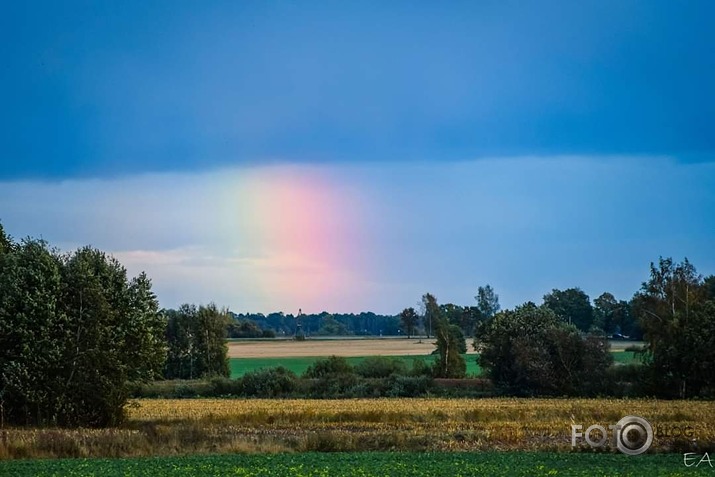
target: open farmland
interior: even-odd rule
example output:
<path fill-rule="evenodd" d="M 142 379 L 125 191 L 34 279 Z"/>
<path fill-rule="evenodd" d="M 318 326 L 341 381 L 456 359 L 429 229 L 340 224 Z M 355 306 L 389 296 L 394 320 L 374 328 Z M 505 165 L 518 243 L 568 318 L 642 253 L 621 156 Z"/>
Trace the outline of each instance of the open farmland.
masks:
<path fill-rule="evenodd" d="M 317 338 L 301 341 L 280 339 L 274 340 L 232 340 L 228 342 L 230 361 L 231 377 L 236 378 L 254 370 L 279 366 L 285 367 L 298 375 L 302 374 L 310 365 L 320 358 L 333 355 L 346 357 L 350 365 L 356 365 L 367 357 L 379 355 L 402 359 L 409 368 L 416 357 L 422 359 L 430 366 L 436 357 L 430 353 L 435 350 L 434 339 L 378 338 L 344 338 Z M 610 344 L 615 363 L 630 363 L 639 362 L 636 354 L 624 350 L 630 346 L 642 346 L 640 342 L 614 341 Z M 477 376 L 482 371 L 476 361 L 477 355 L 468 339 L 468 352 L 465 356 L 468 375 Z"/>
<path fill-rule="evenodd" d="M 531 477 L 567 475 L 572 476 L 681 476 L 712 475 L 712 469 L 705 464 L 697 468 L 685 468 L 681 454 L 642 455 L 635 458 L 619 454 L 509 453 L 494 452 L 472 453 L 320 453 L 253 455 L 228 455 L 123 459 L 77 459 L 16 461 L 0 466 L 0 473 L 17 477 L 70 475 L 79 477 L 86 476 L 123 477 L 128 475 L 140 477 L 197 476 L 206 477 L 231 475 L 245 477 L 423 477 L 439 475 L 464 476 L 513 477 L 527 476 Z"/>
<path fill-rule="evenodd" d="M 347 357 L 361 357 L 378 355 L 387 356 L 412 356 L 429 355 L 435 348 L 434 339 L 409 339 L 405 338 L 357 339 L 309 339 L 304 341 L 286 340 L 237 340 L 228 342 L 229 358 L 304 357 L 328 356 L 333 355 Z"/>
<path fill-rule="evenodd" d="M 246 373 L 260 369 L 282 366 L 299 375 L 303 374 L 307 369 L 311 365 L 316 361 L 325 357 L 314 356 L 309 357 L 276 357 L 254 358 L 230 358 L 230 367 L 231 377 L 236 378 L 242 376 Z M 416 356 L 411 356 L 391 356 L 391 358 L 404 361 L 407 367 L 411 367 L 415 359 L 420 359 L 430 366 L 435 362 L 436 355 Z M 464 355 L 466 363 L 466 371 L 467 375 L 476 376 L 482 372 L 476 360 L 477 354 L 470 354 Z M 358 357 L 346 357 L 347 362 L 354 367 L 367 358 L 366 356 L 360 356 Z"/>
<path fill-rule="evenodd" d="M 129 411 L 129 421 L 120 428 L 98 429 L 6 429 L 0 442 L 0 459 L 39 457 L 121 457 L 229 453 L 407 451 L 433 452 L 452 451 L 572 451 L 570 436 L 572 424 L 608 426 L 628 415 L 637 415 L 648 419 L 654 427 L 690 426 L 694 433 L 688 439 L 671 435 L 656 435 L 650 452 L 674 452 L 715 450 L 715 402 L 611 399 L 476 399 L 394 398 L 388 399 L 312 400 L 300 399 L 156 399 L 135 401 Z M 578 451 L 590 452 L 588 447 L 578 447 Z M 605 450 L 616 452 L 612 445 Z"/>

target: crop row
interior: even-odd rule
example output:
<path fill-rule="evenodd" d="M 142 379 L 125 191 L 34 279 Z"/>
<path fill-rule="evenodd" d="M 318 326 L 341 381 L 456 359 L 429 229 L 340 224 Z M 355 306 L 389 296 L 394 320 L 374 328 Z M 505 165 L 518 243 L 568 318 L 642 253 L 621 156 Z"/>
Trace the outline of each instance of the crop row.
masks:
<path fill-rule="evenodd" d="M 401 477 L 454 476 L 556 476 L 560 475 L 579 476 L 679 476 L 710 475 L 712 469 L 705 464 L 701 467 L 685 467 L 681 455 L 647 455 L 636 458 L 614 454 L 508 453 L 406 453 L 302 454 L 198 456 L 179 458 L 61 460 L 57 461 L 22 461 L 0 464 L 0 475 L 27 476 L 51 476 L 64 475 L 77 477 L 101 475 L 107 477 L 132 475 L 137 477 L 190 476 L 210 477 L 230 475 L 244 477 L 363 477 L 382 476 Z"/>

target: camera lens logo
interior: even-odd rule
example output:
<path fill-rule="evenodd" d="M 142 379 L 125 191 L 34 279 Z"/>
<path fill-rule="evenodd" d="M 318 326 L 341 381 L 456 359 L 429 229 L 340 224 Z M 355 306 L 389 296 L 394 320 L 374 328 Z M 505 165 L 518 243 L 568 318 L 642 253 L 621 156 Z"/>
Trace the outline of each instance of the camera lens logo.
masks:
<path fill-rule="evenodd" d="M 618 421 L 615 427 L 616 433 L 616 443 L 618 450 L 627 455 L 638 455 L 647 451 L 651 446 L 653 439 L 653 429 L 648 421 L 638 416 L 627 416 Z"/>
<path fill-rule="evenodd" d="M 629 415 L 623 418 L 614 425 L 608 425 L 608 429 L 612 431 L 615 441 L 617 449 L 621 452 L 628 455 L 638 455 L 647 451 L 650 447 L 652 443 L 654 435 L 653 429 L 649 422 L 642 417 Z M 571 439 L 572 447 L 577 447 L 577 439 L 583 439 L 590 446 L 594 448 L 603 447 L 607 442 L 609 437 L 608 432 L 605 427 L 598 424 L 591 425 L 582 433 L 583 425 L 571 424 L 572 432 Z"/>

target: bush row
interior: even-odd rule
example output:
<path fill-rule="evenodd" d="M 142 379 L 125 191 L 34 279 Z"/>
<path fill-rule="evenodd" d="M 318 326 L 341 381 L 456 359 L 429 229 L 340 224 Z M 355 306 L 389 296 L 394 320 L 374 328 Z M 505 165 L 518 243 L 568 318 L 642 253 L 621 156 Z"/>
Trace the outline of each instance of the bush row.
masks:
<path fill-rule="evenodd" d="M 380 357 L 371 357 L 352 367 L 344 358 L 332 357 L 314 362 L 300 378 L 285 367 L 266 368 L 250 372 L 237 379 L 218 377 L 207 380 L 189 380 L 159 381 L 147 384 L 133 384 L 131 390 L 131 395 L 136 398 L 242 397 L 253 398 L 349 398 L 445 396 L 450 397 L 482 397 L 508 395 L 508 390 L 495 388 L 488 379 L 435 379 L 430 375 L 431 368 L 418 359 L 409 369 L 402 360 Z M 651 383 L 646 367 L 639 365 L 616 365 L 609 368 L 602 388 L 594 390 L 587 395 L 595 397 L 643 397 L 657 394 Z"/>
<path fill-rule="evenodd" d="M 215 378 L 208 380 L 185 380 L 163 381 L 146 384 L 134 384 L 131 388 L 131 395 L 135 398 L 182 398 L 215 397 L 282 398 L 346 398 L 409 397 L 430 395 L 434 385 L 433 378 L 426 376 L 406 376 L 394 375 L 387 378 L 362 378 L 353 374 L 339 374 L 323 378 L 299 378 L 289 371 L 279 367 L 255 371 L 237 379 Z"/>

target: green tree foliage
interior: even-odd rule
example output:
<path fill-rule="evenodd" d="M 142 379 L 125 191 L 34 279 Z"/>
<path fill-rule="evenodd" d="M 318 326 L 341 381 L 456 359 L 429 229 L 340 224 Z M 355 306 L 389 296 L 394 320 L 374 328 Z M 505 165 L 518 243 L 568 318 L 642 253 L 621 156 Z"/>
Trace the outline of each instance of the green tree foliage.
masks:
<path fill-rule="evenodd" d="M 601 337 L 593 336 L 583 337 L 575 327 L 566 323 L 549 308 L 528 302 L 512 311 L 508 310 L 497 313 L 494 318 L 481 324 L 474 346 L 480 350 L 479 363 L 495 384 L 509 393 L 524 395 L 568 395 L 597 393 L 606 379 L 606 371 L 612 362 L 607 341 Z"/>
<path fill-rule="evenodd" d="M 275 331 L 268 329 L 261 329 L 253 320 L 238 320 L 232 319 L 227 328 L 227 336 L 230 338 L 271 338 L 275 337 Z"/>
<path fill-rule="evenodd" d="M 51 250 L 43 240 L 26 239 L 0 256 L 0 413 L 7 422 L 22 424 L 48 424 L 64 426 L 97 426 L 114 425 L 121 421 L 128 396 L 127 382 L 154 379 L 164 362 L 163 322 L 158 314 L 158 305 L 149 280 L 143 275 L 128 281 L 125 269 L 114 259 L 100 251 L 87 247 L 62 256 Z"/>
<path fill-rule="evenodd" d="M 297 376 L 291 371 L 281 366 L 277 367 L 257 370 L 248 373 L 243 376 L 240 381 L 241 387 L 241 394 L 245 396 L 273 398 L 288 395 L 296 390 L 297 386 Z"/>
<path fill-rule="evenodd" d="M 166 339 L 168 343 L 168 354 L 164 374 L 167 379 L 194 379 L 209 376 L 229 376 L 230 372 L 227 354 L 226 332 L 230 317 L 227 310 L 218 308 L 215 304 L 197 307 L 190 304 L 183 304 L 176 310 L 166 310 Z"/>
<path fill-rule="evenodd" d="M 405 375 L 408 373 L 406 364 L 404 360 L 396 358 L 383 356 L 371 356 L 366 358 L 356 365 L 354 369 L 355 373 L 365 378 L 386 378 L 392 375 Z"/>
<path fill-rule="evenodd" d="M 661 257 L 657 266 L 651 262 L 650 278 L 633 298 L 633 306 L 641 322 L 647 344 L 646 362 L 651 370 L 651 377 L 656 390 L 663 394 L 685 398 L 698 395 L 703 389 L 712 388 L 715 384 L 712 371 L 715 367 L 715 303 L 708 299 L 708 286 L 697 273 L 695 267 L 686 259 L 678 265 L 670 258 L 665 259 Z"/>
<path fill-rule="evenodd" d="M 336 356 L 330 356 L 330 357 L 316 361 L 304 372 L 303 376 L 309 378 L 323 378 L 330 375 L 341 374 L 352 374 L 354 369 L 344 357 Z"/>
<path fill-rule="evenodd" d="M 715 300 L 715 275 L 711 275 L 705 278 L 703 283 L 705 291 L 705 295 L 707 300 Z"/>
<path fill-rule="evenodd" d="M 428 339 L 432 335 L 436 322 L 439 318 L 440 312 L 436 299 L 431 293 L 425 293 L 422 298 L 422 306 L 424 311 L 423 316 L 423 322 Z"/>
<path fill-rule="evenodd" d="M 62 263 L 59 257 L 51 252 L 44 241 L 28 239 L 15 246 L 13 252 L 7 252 L 0 256 L 0 413 L 0 417 L 9 422 L 24 424 L 60 421 L 63 410 L 57 409 L 63 400 L 61 395 L 65 393 L 64 379 L 52 378 L 59 373 L 63 374 L 61 361 L 68 350 L 70 342 L 63 323 L 67 319 L 62 310 L 61 298 L 62 280 Z"/>
<path fill-rule="evenodd" d="M 322 326 L 327 316 L 331 316 L 342 325 L 340 330 L 344 330 L 346 335 L 356 335 L 360 336 L 371 335 L 397 335 L 400 328 L 400 316 L 380 315 L 371 312 L 351 313 L 347 314 L 322 312 L 314 314 L 307 314 L 303 313 L 300 315 L 301 329 L 304 334 L 309 336 L 317 334 Z M 251 313 L 231 314 L 234 320 L 249 320 L 256 323 L 263 330 L 272 330 L 276 335 L 291 336 L 296 333 L 296 316 L 291 314 L 285 314 L 280 311 L 266 315 L 259 313 Z"/>
<path fill-rule="evenodd" d="M 334 316 L 328 313 L 324 313 L 321 318 L 321 326 L 316 334 L 324 336 L 331 336 L 348 335 L 349 333 L 347 327 L 342 323 L 336 320 Z"/>
<path fill-rule="evenodd" d="M 344 357 L 331 356 L 326 359 L 322 359 L 315 362 L 304 372 L 303 377 L 315 380 L 309 393 L 314 397 L 337 397 L 345 395 L 358 381 L 358 376 L 354 373 L 354 369 L 347 361 Z"/>
<path fill-rule="evenodd" d="M 484 316 L 479 308 L 475 306 L 464 306 L 461 311 L 462 312 L 459 323 L 460 328 L 462 329 L 465 336 L 473 336 L 479 322 L 484 319 Z"/>
<path fill-rule="evenodd" d="M 3 226 L 0 221 L 0 256 L 6 253 L 10 252 L 14 244 L 12 239 L 5 231 Z"/>
<path fill-rule="evenodd" d="M 415 334 L 416 327 L 419 319 L 419 317 L 414 308 L 410 307 L 411 308 L 406 308 L 399 314 L 402 326 L 407 334 L 408 338 Z"/>
<path fill-rule="evenodd" d="M 477 308 L 480 312 L 481 318 L 486 320 L 490 319 L 500 310 L 499 297 L 494 291 L 490 284 L 478 287 L 477 295 L 475 297 L 477 304 Z"/>
<path fill-rule="evenodd" d="M 549 293 L 544 296 L 544 305 L 551 309 L 559 318 L 568 323 L 572 323 L 580 330 L 585 332 L 590 330 L 593 320 L 593 309 L 588 295 L 579 288 L 571 288 L 564 290 L 554 289 Z"/>
<path fill-rule="evenodd" d="M 459 327 L 463 335 L 472 335 L 476 324 L 480 319 L 482 315 L 477 307 L 464 307 L 448 303 L 439 306 L 441 316 L 446 319 L 451 324 Z"/>
<path fill-rule="evenodd" d="M 611 293 L 605 292 L 594 300 L 592 327 L 601 330 L 609 336 L 616 335 L 621 335 L 633 339 L 641 339 L 642 333 L 633 313 L 629 302 L 622 300 L 618 301 Z"/>
<path fill-rule="evenodd" d="M 433 371 L 434 377 L 447 378 L 460 378 L 465 376 L 466 372 L 466 363 L 463 357 L 460 353 L 462 350 L 466 351 L 466 345 L 464 340 L 464 336 L 459 326 L 450 323 L 447 318 L 442 316 L 440 307 L 437 303 L 436 298 L 431 294 L 428 293 L 423 296 L 423 300 L 426 315 L 430 318 L 434 325 L 438 357 L 435 361 Z"/>

